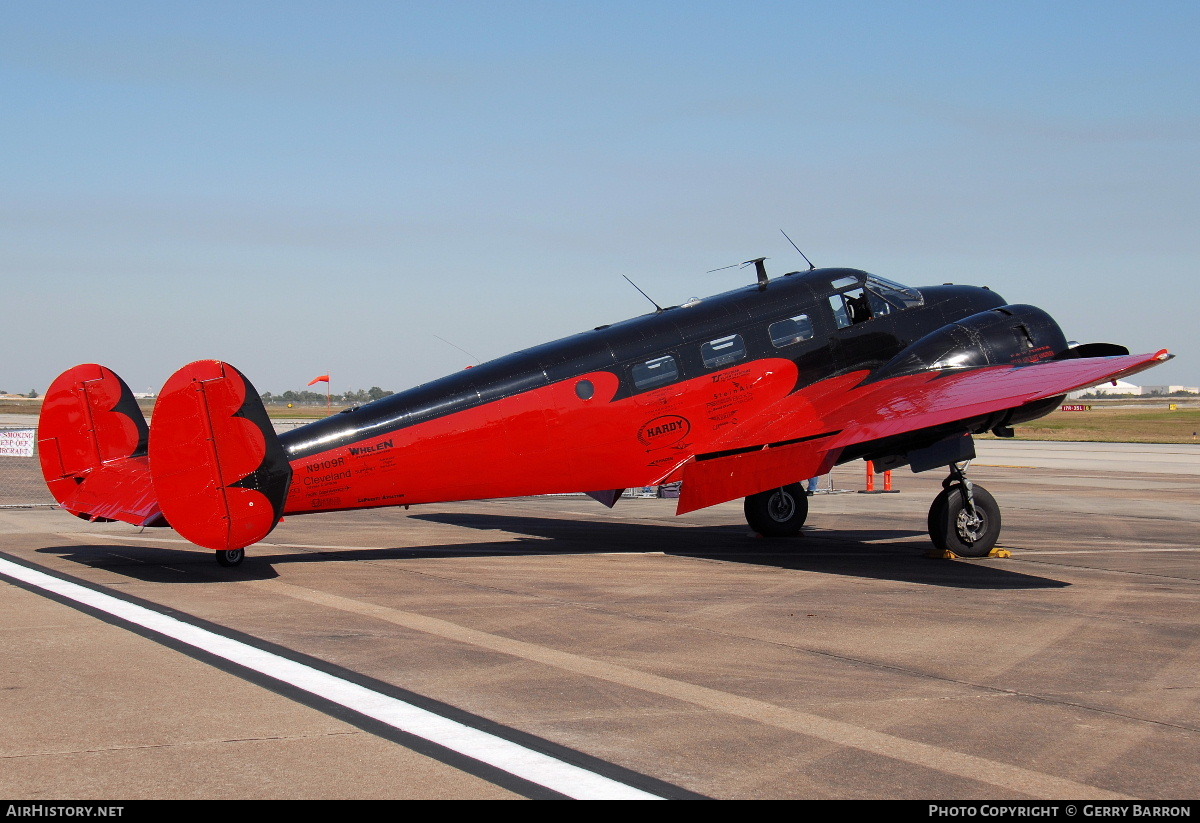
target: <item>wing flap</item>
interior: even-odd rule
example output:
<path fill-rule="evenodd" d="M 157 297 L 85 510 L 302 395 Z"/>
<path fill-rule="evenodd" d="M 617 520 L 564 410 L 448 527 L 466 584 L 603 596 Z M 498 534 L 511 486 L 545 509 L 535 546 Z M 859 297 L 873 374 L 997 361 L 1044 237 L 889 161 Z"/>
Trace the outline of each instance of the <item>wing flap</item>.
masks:
<path fill-rule="evenodd" d="M 676 513 L 681 514 L 788 484 L 803 478 L 815 477 L 827 473 L 834 465 L 842 449 L 831 449 L 827 437 L 788 445 L 771 447 L 691 461 L 683 468 L 681 492 Z"/>

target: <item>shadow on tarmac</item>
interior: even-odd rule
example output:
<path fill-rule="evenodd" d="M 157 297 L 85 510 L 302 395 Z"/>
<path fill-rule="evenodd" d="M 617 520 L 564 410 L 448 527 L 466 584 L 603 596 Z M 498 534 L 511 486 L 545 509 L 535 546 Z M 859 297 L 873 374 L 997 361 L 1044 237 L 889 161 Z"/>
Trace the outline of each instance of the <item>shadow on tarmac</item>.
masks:
<path fill-rule="evenodd" d="M 253 546 L 242 565 L 231 569 L 219 567 L 207 551 L 161 547 L 148 543 L 110 543 L 46 547 L 38 551 L 141 581 L 163 583 L 203 583 L 271 579 L 278 576 L 275 566 L 296 563 L 483 557 L 661 552 L 669 555 L 819 573 L 968 589 L 1038 589 L 1067 587 L 1069 583 L 1002 568 L 1003 561 L 952 561 L 928 558 L 929 543 L 911 541 L 925 532 L 893 529 L 824 530 L 807 526 L 798 538 L 764 539 L 750 533 L 745 526 L 683 527 L 659 524 L 576 520 L 484 513 L 432 513 L 409 516 L 427 522 L 526 537 L 488 542 L 470 542 L 426 548 L 313 549 L 302 553 L 268 554 L 270 545 Z"/>
<path fill-rule="evenodd" d="M 924 531 L 885 529 L 829 530 L 807 527 L 796 538 L 766 539 L 749 532 L 746 526 L 722 526 L 680 527 L 655 524 L 573 520 L 492 514 L 441 513 L 412 515 L 416 519 L 464 527 L 527 535 L 538 538 L 538 549 L 546 553 L 661 552 L 665 554 L 781 568 L 801 571 L 973 589 L 1065 588 L 1069 583 L 1001 568 L 986 562 L 954 562 L 925 556 L 931 548 Z M 917 544 L 908 539 L 918 536 L 926 539 Z"/>

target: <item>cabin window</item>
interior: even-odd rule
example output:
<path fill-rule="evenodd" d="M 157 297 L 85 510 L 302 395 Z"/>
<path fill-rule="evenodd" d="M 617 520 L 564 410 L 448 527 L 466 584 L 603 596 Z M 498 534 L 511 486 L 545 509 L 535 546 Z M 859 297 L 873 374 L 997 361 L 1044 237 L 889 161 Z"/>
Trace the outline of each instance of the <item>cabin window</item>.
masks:
<path fill-rule="evenodd" d="M 669 354 L 633 366 L 631 372 L 635 388 L 640 390 L 653 388 L 674 382 L 678 377 L 678 369 L 675 358 Z"/>
<path fill-rule="evenodd" d="M 580 380 L 576 385 L 576 393 L 579 398 L 583 400 L 589 400 L 594 396 L 595 390 L 594 384 L 590 381 L 585 379 L 586 380 Z"/>
<path fill-rule="evenodd" d="M 741 335 L 734 334 L 704 343 L 701 347 L 701 354 L 704 365 L 709 368 L 717 368 L 726 366 L 745 359 L 747 354 L 746 348 Z"/>
<path fill-rule="evenodd" d="M 769 325 L 768 330 L 771 341 L 776 348 L 780 348 L 814 338 L 814 329 L 812 321 L 806 313 L 797 316 L 780 320 Z"/>

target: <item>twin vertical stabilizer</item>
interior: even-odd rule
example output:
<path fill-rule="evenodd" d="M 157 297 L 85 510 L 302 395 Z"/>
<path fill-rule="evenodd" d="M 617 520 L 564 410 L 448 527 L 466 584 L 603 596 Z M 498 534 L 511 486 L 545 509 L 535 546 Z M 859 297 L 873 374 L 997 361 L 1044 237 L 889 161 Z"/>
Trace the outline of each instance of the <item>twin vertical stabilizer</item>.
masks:
<path fill-rule="evenodd" d="M 290 465 L 256 390 L 239 370 L 218 360 L 192 362 L 172 375 L 158 397 L 149 427 L 125 381 L 107 368 L 93 364 L 79 365 L 61 375 L 47 391 L 39 428 L 40 463 L 49 489 L 63 509 L 90 520 L 119 520 L 144 526 L 168 524 L 191 542 L 222 553 L 236 552 L 268 535 L 282 516 L 291 477 Z"/>

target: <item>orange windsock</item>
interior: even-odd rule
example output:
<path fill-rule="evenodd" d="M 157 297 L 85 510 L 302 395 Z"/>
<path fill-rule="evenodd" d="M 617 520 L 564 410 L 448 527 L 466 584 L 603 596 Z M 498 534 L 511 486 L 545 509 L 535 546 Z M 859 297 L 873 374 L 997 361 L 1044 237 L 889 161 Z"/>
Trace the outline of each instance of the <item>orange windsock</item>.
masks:
<path fill-rule="evenodd" d="M 328 374 L 316 377 L 307 384 L 310 386 L 320 382 L 330 383 L 330 378 Z"/>

